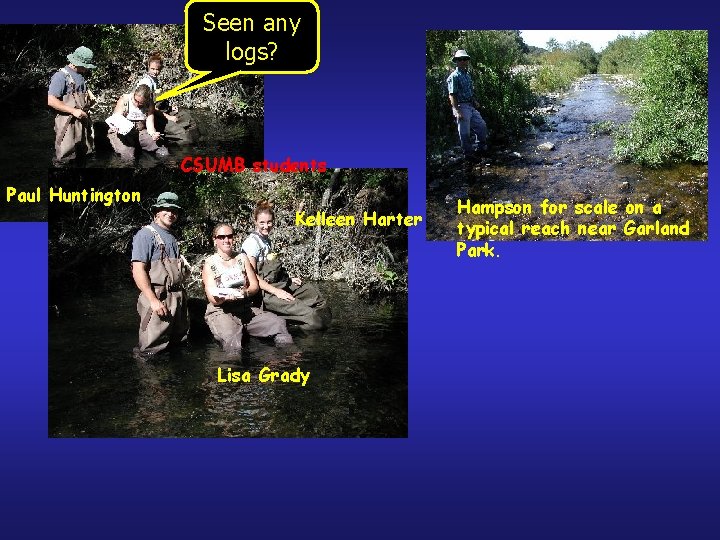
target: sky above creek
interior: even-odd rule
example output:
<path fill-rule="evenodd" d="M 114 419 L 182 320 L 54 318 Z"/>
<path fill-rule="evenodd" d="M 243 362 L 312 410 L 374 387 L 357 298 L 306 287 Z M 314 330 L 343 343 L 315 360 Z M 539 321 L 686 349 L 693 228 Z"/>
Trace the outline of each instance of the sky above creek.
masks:
<path fill-rule="evenodd" d="M 526 44 L 542 48 L 546 48 L 547 43 L 551 38 L 555 38 L 560 44 L 564 44 L 569 41 L 584 42 L 589 43 L 596 52 L 600 52 L 606 47 L 608 43 L 614 40 L 621 35 L 631 36 L 632 35 L 639 36 L 649 32 L 646 30 L 520 30 L 521 36 Z"/>

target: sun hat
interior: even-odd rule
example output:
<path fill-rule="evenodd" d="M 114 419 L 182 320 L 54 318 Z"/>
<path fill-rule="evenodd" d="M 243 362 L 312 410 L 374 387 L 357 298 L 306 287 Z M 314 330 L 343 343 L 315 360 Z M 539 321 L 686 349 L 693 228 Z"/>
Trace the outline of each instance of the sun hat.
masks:
<path fill-rule="evenodd" d="M 83 46 L 79 46 L 74 52 L 67 55 L 67 59 L 74 65 L 90 69 L 97 67 L 91 63 L 93 58 L 93 52 L 88 48 Z"/>
<path fill-rule="evenodd" d="M 462 58 L 470 58 L 469 54 L 463 49 L 459 49 L 455 54 L 452 61 L 456 61 Z"/>
<path fill-rule="evenodd" d="M 182 212 L 182 209 L 177 203 L 179 200 L 178 196 L 174 193 L 170 192 L 163 192 L 157 197 L 157 201 L 151 208 L 153 212 L 157 211 L 159 209 L 174 209 Z"/>

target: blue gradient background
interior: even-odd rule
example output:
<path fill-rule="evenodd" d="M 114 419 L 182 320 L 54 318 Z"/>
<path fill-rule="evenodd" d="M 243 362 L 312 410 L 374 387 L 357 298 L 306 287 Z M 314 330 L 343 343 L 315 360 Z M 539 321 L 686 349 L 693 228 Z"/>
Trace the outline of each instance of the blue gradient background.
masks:
<path fill-rule="evenodd" d="M 497 243 L 498 260 L 455 259 L 453 243 L 426 243 L 424 229 L 410 230 L 410 438 L 393 440 L 48 440 L 47 435 L 47 225 L 0 223 L 5 261 L 1 273 L 3 375 L 0 379 L 0 531 L 19 530 L 6 538 L 33 537 L 66 530 L 79 537 L 260 535 L 269 536 L 533 539 L 539 538 L 720 539 L 720 355 L 717 190 L 710 188 L 709 242 L 701 243 Z M 334 2 L 320 0 L 322 27 L 320 68 L 314 75 L 266 77 L 266 158 L 323 159 L 333 166 L 410 168 L 410 213 L 424 213 L 424 44 L 426 28 L 706 28 L 714 19 L 701 2 L 684 2 L 667 11 L 651 3 L 488 3 Z M 183 2 L 161 0 L 134 17 L 131 4 L 77 6 L 56 2 L 16 4 L 1 23 L 182 23 Z M 717 77 L 711 75 L 711 126 L 717 126 Z M 439 283 L 459 301 L 425 295 Z M 718 53 L 714 28 L 710 28 L 710 67 Z M 716 136 L 711 134 L 711 161 L 716 157 Z"/>

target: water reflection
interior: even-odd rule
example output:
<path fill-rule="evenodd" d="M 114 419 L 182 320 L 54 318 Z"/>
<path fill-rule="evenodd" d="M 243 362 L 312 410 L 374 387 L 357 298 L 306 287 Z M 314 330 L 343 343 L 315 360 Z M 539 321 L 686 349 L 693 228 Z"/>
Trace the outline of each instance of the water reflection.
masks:
<path fill-rule="evenodd" d="M 84 298 L 70 307 L 61 307 L 61 315 L 50 322 L 50 361 L 49 430 L 51 436 L 192 437 L 276 437 L 407 436 L 407 305 L 405 300 L 382 305 L 366 305 L 343 284 L 319 284 L 333 306 L 333 324 L 325 333 L 295 333 L 295 346 L 277 348 L 270 342 L 251 339 L 241 355 L 227 354 L 205 336 L 194 336 L 191 347 L 146 362 L 133 359 L 130 353 L 136 339 L 135 291 L 127 284 L 102 297 Z M 298 369 L 310 374 L 306 384 L 259 381 L 260 371 L 294 372 Z M 217 369 L 245 374 L 250 382 L 218 383 Z"/>

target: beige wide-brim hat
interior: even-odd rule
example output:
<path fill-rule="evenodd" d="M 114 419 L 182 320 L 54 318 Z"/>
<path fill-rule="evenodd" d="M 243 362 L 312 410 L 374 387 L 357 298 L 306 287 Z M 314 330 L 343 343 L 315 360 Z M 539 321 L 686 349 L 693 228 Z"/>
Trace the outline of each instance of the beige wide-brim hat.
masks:
<path fill-rule="evenodd" d="M 93 58 L 93 52 L 88 48 L 83 46 L 79 46 L 74 52 L 67 55 L 67 58 L 69 62 L 76 66 L 83 67 L 88 69 L 92 69 L 96 67 L 95 65 L 91 63 Z"/>
<path fill-rule="evenodd" d="M 470 59 L 470 58 L 469 54 L 463 49 L 459 49 L 455 54 L 453 58 L 454 63 L 455 62 L 460 59 L 465 58 Z"/>

